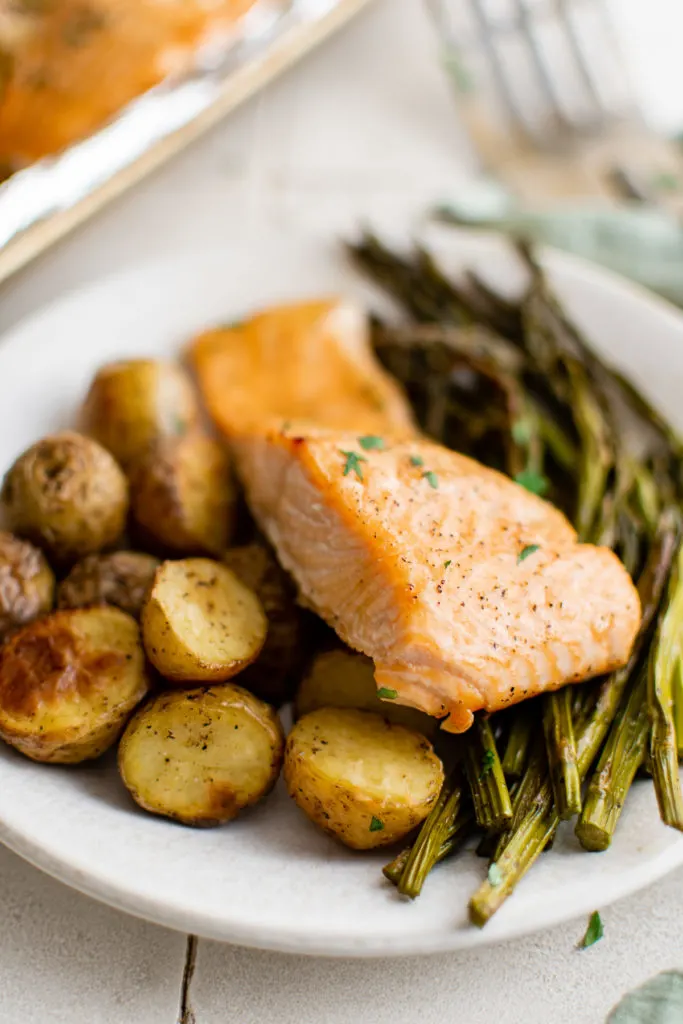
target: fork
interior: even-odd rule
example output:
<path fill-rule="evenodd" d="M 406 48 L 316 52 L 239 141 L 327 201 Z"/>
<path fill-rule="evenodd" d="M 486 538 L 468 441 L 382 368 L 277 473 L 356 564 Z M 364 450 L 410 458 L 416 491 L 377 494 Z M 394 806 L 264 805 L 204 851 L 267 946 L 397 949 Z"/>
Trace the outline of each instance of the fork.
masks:
<path fill-rule="evenodd" d="M 524 196 L 582 194 L 646 193 L 643 183 L 655 174 L 680 174 L 679 156 L 672 146 L 649 131 L 637 103 L 607 0 L 425 0 L 439 35 L 443 61 L 456 87 L 461 113 L 484 168 L 497 174 Z"/>

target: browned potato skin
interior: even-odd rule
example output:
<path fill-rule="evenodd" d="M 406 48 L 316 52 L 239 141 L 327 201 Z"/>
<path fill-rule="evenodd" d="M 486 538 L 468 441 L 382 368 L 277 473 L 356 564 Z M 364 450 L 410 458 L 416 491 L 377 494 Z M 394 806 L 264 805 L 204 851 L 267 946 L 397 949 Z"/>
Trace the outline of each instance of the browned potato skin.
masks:
<path fill-rule="evenodd" d="M 287 574 L 280 566 L 273 552 L 265 543 L 257 542 L 228 550 L 224 556 L 224 562 L 260 600 L 268 620 L 268 632 L 264 646 L 256 661 L 240 675 L 240 683 L 265 701 L 279 706 L 292 698 L 304 656 L 304 643 L 302 613 L 296 602 L 295 587 Z"/>
<path fill-rule="evenodd" d="M 109 363 L 101 368 L 93 380 L 84 404 L 82 415 L 82 428 L 111 452 L 123 468 L 128 471 L 136 460 L 145 453 L 149 445 L 161 438 L 181 436 L 195 426 L 198 420 L 198 402 L 190 378 L 181 367 L 171 362 L 151 359 L 133 359 Z"/>
<path fill-rule="evenodd" d="M 234 819 L 243 809 L 260 801 L 271 792 L 281 771 L 285 743 L 284 730 L 274 710 L 242 687 L 232 684 L 219 684 L 208 687 L 160 694 L 141 707 L 128 723 L 119 747 L 118 762 L 121 778 L 136 803 L 145 810 L 194 827 L 212 827 Z M 148 777 L 143 784 L 144 774 L 135 759 L 135 739 L 138 734 L 158 742 L 158 756 L 164 755 L 164 766 L 183 755 L 186 760 L 191 752 L 188 748 L 178 748 L 180 729 L 176 726 L 169 739 L 168 720 L 162 722 L 162 715 L 182 715 L 188 704 L 201 711 L 200 728 L 194 743 L 196 762 L 194 773 L 200 778 L 207 772 L 206 785 L 199 798 L 182 789 L 169 792 L 158 775 L 152 782 L 156 789 L 152 792 Z M 269 745 L 269 759 L 257 765 L 253 761 L 253 746 L 249 746 L 238 778 L 217 780 L 218 768 L 202 765 L 202 755 L 208 745 L 208 763 L 213 760 L 211 750 L 217 738 L 211 733 L 225 708 L 263 729 L 262 741 Z M 229 722 L 220 742 L 240 744 L 240 730 Z"/>
<path fill-rule="evenodd" d="M 0 532 L 0 642 L 4 641 L 12 632 L 51 610 L 53 605 L 55 582 L 54 576 L 42 552 L 30 543 L 5 532 Z"/>
<path fill-rule="evenodd" d="M 132 470 L 130 478 L 132 514 L 146 545 L 169 555 L 181 556 L 200 555 L 221 555 L 233 530 L 235 515 L 235 493 L 227 453 L 219 442 L 199 432 L 193 432 L 180 437 L 162 439 L 151 445 Z"/>
<path fill-rule="evenodd" d="M 160 563 L 158 559 L 148 554 L 129 551 L 119 551 L 106 555 L 91 555 L 76 564 L 65 579 L 59 584 L 57 592 L 57 604 L 60 609 L 76 608 L 97 605 L 109 605 L 116 606 L 136 619 L 140 617 L 142 608 L 153 582 L 156 571 Z"/>
<path fill-rule="evenodd" d="M 75 432 L 66 431 L 43 438 L 21 455 L 5 475 L 1 496 L 9 529 L 40 546 L 55 563 L 63 565 L 112 546 L 123 532 L 129 505 L 127 480 L 109 452 L 90 438 Z"/>
<path fill-rule="evenodd" d="M 150 684 L 137 625 L 133 619 L 118 609 L 106 607 L 56 612 L 27 626 L 12 636 L 0 652 L 0 738 L 33 760 L 48 763 L 70 764 L 97 758 L 118 739 L 131 712 L 147 694 Z M 93 617 L 97 617 L 98 643 L 92 640 Z"/>

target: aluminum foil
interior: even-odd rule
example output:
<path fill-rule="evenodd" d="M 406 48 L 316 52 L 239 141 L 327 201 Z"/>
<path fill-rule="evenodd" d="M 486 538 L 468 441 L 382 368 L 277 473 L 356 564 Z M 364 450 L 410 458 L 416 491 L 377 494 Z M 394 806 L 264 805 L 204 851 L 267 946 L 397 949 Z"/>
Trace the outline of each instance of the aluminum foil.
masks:
<path fill-rule="evenodd" d="M 0 186 L 0 253 L 29 229 L 59 213 L 73 208 L 159 143 L 212 107 L 224 95 L 226 86 L 235 73 L 251 63 L 261 61 L 282 38 L 296 30 L 311 26 L 348 4 L 348 0 L 291 0 L 287 2 L 261 0 L 239 21 L 231 42 L 224 41 L 219 48 L 206 47 L 198 56 L 194 69 L 182 78 L 156 87 L 125 107 L 121 114 L 96 133 L 55 157 L 46 158 L 13 175 Z"/>

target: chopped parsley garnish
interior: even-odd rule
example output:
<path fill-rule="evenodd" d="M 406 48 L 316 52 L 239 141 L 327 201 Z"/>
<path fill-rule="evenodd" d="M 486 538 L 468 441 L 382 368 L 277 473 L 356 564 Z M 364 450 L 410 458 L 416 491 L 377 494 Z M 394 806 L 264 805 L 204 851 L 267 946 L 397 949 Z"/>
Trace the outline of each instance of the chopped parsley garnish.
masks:
<path fill-rule="evenodd" d="M 448 569 L 451 564 L 452 564 L 452 560 L 448 559 L 444 564 L 444 569 Z"/>
<path fill-rule="evenodd" d="M 519 564 L 531 555 L 538 551 L 540 546 L 537 544 L 532 544 L 524 547 L 517 557 L 517 564 Z"/>
<path fill-rule="evenodd" d="M 358 438 L 358 441 L 362 449 L 366 451 L 375 450 L 382 450 L 384 447 L 384 442 L 382 437 L 374 435 L 366 435 Z"/>
<path fill-rule="evenodd" d="M 419 455 L 410 455 L 410 461 L 411 465 L 415 467 L 421 467 L 425 464 L 423 458 Z"/>
<path fill-rule="evenodd" d="M 351 451 L 340 450 L 340 454 L 344 456 L 346 460 L 343 470 L 343 475 L 345 476 L 354 471 L 359 480 L 363 481 L 363 475 L 361 463 L 367 461 L 364 457 L 355 452 Z"/>
<path fill-rule="evenodd" d="M 491 772 L 495 759 L 495 753 L 491 750 L 486 750 L 482 758 L 482 767 L 479 779 L 481 781 Z"/>
<path fill-rule="evenodd" d="M 438 481 L 438 476 L 432 471 L 425 471 L 422 475 L 433 489 L 438 489 L 439 484 Z"/>
<path fill-rule="evenodd" d="M 488 882 L 494 887 L 499 886 L 502 882 L 502 874 L 496 862 L 492 862 L 489 867 L 488 872 Z"/>
<path fill-rule="evenodd" d="M 399 695 L 396 690 L 384 687 L 380 687 L 377 691 L 377 695 L 380 699 L 393 700 Z"/>
<path fill-rule="evenodd" d="M 512 438 L 517 445 L 527 445 L 531 439 L 532 429 L 531 421 L 527 418 L 521 418 L 513 422 L 511 429 Z"/>
<path fill-rule="evenodd" d="M 548 490 L 549 486 L 549 482 L 547 478 L 541 474 L 529 469 L 526 469 L 515 476 L 515 481 L 531 493 L 542 497 Z"/>
<path fill-rule="evenodd" d="M 381 820 L 374 816 L 373 816 L 370 823 L 369 830 L 371 832 L 375 832 L 384 830 L 384 824 Z"/>
<path fill-rule="evenodd" d="M 599 912 L 595 911 L 591 916 L 584 936 L 579 945 L 583 949 L 590 947 L 598 941 L 603 938 L 604 932 L 602 921 Z"/>

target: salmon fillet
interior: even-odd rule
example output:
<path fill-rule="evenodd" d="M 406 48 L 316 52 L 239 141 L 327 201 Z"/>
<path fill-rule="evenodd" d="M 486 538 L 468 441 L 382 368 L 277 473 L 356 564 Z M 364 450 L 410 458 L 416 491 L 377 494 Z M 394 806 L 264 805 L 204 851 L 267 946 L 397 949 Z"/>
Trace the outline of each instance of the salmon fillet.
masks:
<path fill-rule="evenodd" d="M 58 151 L 92 133 L 129 102 L 167 77 L 190 68 L 200 46 L 209 40 L 230 35 L 238 18 L 254 4 L 252 0 L 59 0 L 0 0 L 0 162 L 14 169 Z"/>
<path fill-rule="evenodd" d="M 231 434 L 236 461 L 252 511 L 301 591 L 302 598 L 335 629 L 344 642 L 374 659 L 376 683 L 399 702 L 444 719 L 443 727 L 456 733 L 468 729 L 476 710 L 494 711 L 539 693 L 610 671 L 626 662 L 641 618 L 637 591 L 620 561 L 609 549 L 577 543 L 575 531 L 560 511 L 502 475 L 442 446 L 421 440 L 362 440 L 384 448 L 363 449 L 356 434 L 321 430 L 304 437 L 292 430 L 270 430 Z"/>
<path fill-rule="evenodd" d="M 275 307 L 247 321 L 206 332 L 194 340 L 188 353 L 210 414 L 223 433 L 229 437 L 253 430 L 257 432 L 289 422 L 299 433 L 318 426 L 406 436 L 416 434 L 411 408 L 399 385 L 378 364 L 371 349 L 366 315 L 358 307 L 349 303 L 334 299 Z"/>

